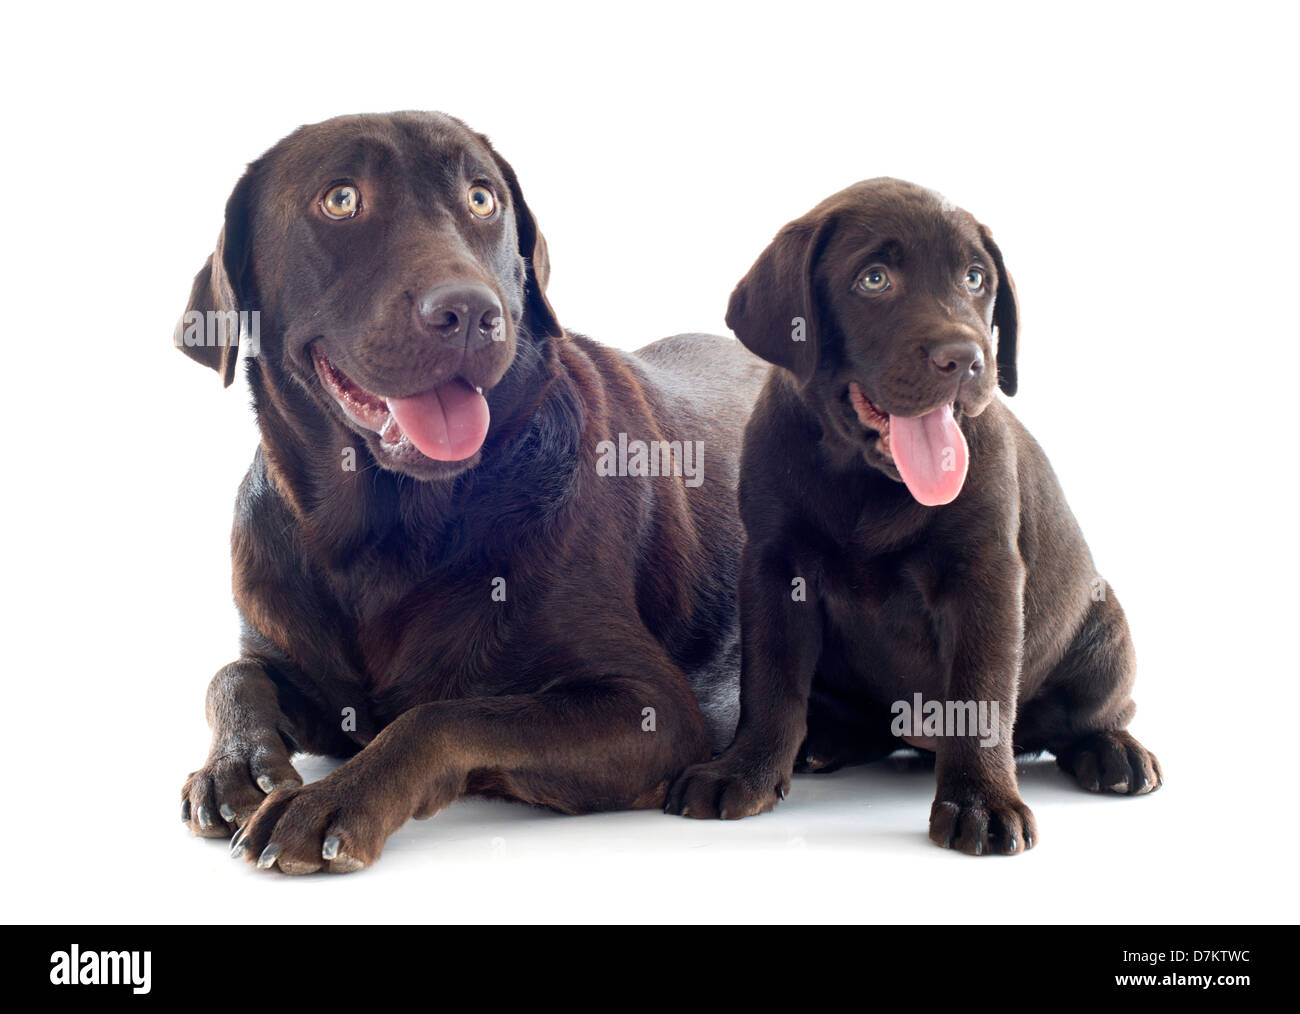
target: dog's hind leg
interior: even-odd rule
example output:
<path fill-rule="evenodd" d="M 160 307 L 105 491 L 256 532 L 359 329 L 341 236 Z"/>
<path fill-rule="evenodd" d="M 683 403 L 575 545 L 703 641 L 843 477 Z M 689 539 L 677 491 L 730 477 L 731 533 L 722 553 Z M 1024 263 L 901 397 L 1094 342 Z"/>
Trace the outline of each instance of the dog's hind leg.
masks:
<path fill-rule="evenodd" d="M 1066 654 L 1031 701 L 1026 702 L 1016 727 L 1016 742 L 1030 748 L 1045 747 L 1055 754 L 1059 766 L 1090 791 L 1136 795 L 1156 791 L 1164 781 L 1158 759 L 1126 730 L 1136 710 L 1131 694 L 1136 674 L 1136 660 L 1127 621 L 1118 601 L 1108 594 L 1094 603 Z"/>
<path fill-rule="evenodd" d="M 810 701 L 806 735 L 796 755 L 794 773 L 830 773 L 842 767 L 868 763 L 882 758 L 907 744 L 886 735 L 873 735 L 874 727 L 888 731 L 889 713 L 882 708 L 877 722 L 869 723 L 851 722 L 820 706 L 815 689 Z"/>

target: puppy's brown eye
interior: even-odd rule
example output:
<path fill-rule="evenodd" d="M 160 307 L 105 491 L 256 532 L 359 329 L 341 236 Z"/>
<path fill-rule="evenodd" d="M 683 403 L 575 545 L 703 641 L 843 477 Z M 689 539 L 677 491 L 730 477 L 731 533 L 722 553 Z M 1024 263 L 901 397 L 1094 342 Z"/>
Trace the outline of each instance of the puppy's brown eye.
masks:
<path fill-rule="evenodd" d="M 486 218 L 491 216 L 496 206 L 495 198 L 491 190 L 481 185 L 476 185 L 469 188 L 467 196 L 471 211 L 480 218 Z"/>
<path fill-rule="evenodd" d="M 330 189 L 322 199 L 321 206 L 327 216 L 334 219 L 345 219 L 353 217 L 358 211 L 360 207 L 360 191 L 352 184 L 341 184 Z"/>
<path fill-rule="evenodd" d="M 985 278 L 983 270 L 972 266 L 965 275 L 965 285 L 968 290 L 972 292 L 979 292 L 983 287 Z"/>
<path fill-rule="evenodd" d="M 869 293 L 880 293 L 889 288 L 890 284 L 889 276 L 883 267 L 876 266 L 867 269 L 858 281 L 858 287 L 862 290 Z"/>

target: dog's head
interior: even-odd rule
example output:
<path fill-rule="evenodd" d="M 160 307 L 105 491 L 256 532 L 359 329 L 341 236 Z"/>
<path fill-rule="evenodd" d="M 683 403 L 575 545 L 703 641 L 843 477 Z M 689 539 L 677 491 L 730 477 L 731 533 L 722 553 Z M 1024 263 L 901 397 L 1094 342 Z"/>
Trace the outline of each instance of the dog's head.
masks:
<path fill-rule="evenodd" d="M 904 483 L 919 502 L 934 506 L 955 500 L 964 482 L 969 457 L 960 419 L 983 412 L 999 386 L 1007 395 L 1015 394 L 1018 315 L 1014 285 L 988 229 L 932 191 L 895 179 L 874 179 L 851 186 L 783 228 L 733 292 L 726 323 L 751 351 L 794 374 L 805 400 L 817 412 L 826 431 L 858 447 L 868 462 Z"/>
<path fill-rule="evenodd" d="M 445 114 L 407 113 L 342 117 L 298 129 L 250 166 L 230 197 L 217 249 L 197 276 L 174 341 L 186 354 L 217 371 L 228 386 L 233 378 L 239 337 L 274 384 L 299 385 L 334 421 L 359 435 L 381 466 L 419 478 L 450 478 L 477 463 L 492 421 L 489 400 L 518 357 L 532 357 L 548 338 L 563 334 L 544 294 L 549 271 L 545 245 L 511 168 L 483 137 Z"/>

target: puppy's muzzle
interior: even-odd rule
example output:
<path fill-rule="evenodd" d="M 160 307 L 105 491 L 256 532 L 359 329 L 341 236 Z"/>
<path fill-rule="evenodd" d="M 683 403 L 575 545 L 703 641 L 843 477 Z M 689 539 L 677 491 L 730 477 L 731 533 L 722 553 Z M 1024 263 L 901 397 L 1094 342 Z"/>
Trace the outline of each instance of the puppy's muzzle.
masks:
<path fill-rule="evenodd" d="M 932 367 L 940 376 L 963 383 L 977 379 L 984 369 L 984 357 L 982 351 L 976 343 L 967 341 L 950 341 L 933 346 L 929 351 L 929 360 Z"/>

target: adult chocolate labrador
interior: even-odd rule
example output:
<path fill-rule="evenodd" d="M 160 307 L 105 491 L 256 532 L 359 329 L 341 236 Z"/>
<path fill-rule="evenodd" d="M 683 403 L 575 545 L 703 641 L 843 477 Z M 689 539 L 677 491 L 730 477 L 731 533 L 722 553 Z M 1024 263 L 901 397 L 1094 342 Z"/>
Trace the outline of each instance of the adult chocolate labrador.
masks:
<path fill-rule="evenodd" d="M 198 836 L 230 836 L 235 854 L 287 873 L 350 872 L 376 860 L 387 837 L 411 817 L 427 817 L 466 793 L 506 797 L 570 813 L 661 806 L 673 776 L 728 743 L 735 725 L 739 651 L 734 589 L 742 539 L 734 491 L 741 434 L 766 368 L 733 340 L 681 335 L 626 355 L 562 330 L 547 301 L 547 250 L 512 170 L 481 135 L 438 113 L 341 117 L 296 131 L 251 165 L 230 196 L 218 249 L 198 275 L 175 342 L 231 384 L 240 333 L 253 353 L 246 367 L 262 441 L 238 496 L 232 541 L 235 597 L 243 622 L 241 657 L 217 672 L 206 697 L 213 740 L 207 762 L 183 786 L 182 817 Z M 295 750 L 351 758 L 325 778 L 304 786 L 290 761 Z"/>
<path fill-rule="evenodd" d="M 727 321 L 746 346 L 775 365 L 745 434 L 740 508 L 747 535 L 741 578 L 743 658 L 740 723 L 734 743 L 720 758 L 687 770 L 671 791 L 667 810 L 699 817 L 740 817 L 768 810 L 785 794 L 793 770 L 825 770 L 886 755 L 906 742 L 935 752 L 938 787 L 929 833 L 937 844 L 975 854 L 1027 850 L 1038 838 L 1032 814 L 1019 796 L 1013 753 L 1049 749 L 1085 788 L 1141 795 L 1161 786 L 1159 763 L 1125 729 L 1133 714 L 1134 653 L 1124 614 L 1095 567 L 1042 449 L 994 393 L 1015 393 L 1018 315 L 1014 285 L 988 229 L 931 191 L 896 180 L 876 179 L 847 188 L 783 229 L 732 294 Z"/>

